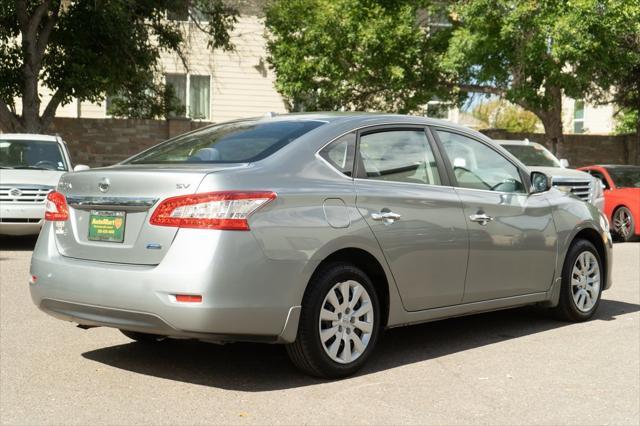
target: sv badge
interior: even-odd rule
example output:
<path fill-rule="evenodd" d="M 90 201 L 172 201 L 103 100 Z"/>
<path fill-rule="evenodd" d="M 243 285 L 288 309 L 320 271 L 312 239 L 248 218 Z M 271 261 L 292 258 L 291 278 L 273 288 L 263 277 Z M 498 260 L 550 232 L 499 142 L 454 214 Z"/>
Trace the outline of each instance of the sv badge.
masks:
<path fill-rule="evenodd" d="M 176 189 L 188 189 L 190 186 L 190 184 L 182 184 L 178 183 L 180 184 L 176 184 Z"/>

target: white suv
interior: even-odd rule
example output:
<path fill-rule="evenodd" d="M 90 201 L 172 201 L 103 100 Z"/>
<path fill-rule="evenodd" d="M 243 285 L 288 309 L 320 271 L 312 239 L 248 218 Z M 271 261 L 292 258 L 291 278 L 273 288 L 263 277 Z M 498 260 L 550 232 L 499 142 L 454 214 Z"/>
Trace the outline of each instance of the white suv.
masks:
<path fill-rule="evenodd" d="M 604 208 L 604 196 L 601 182 L 587 173 L 577 170 L 568 168 L 570 163 L 565 159 L 558 160 L 550 151 L 548 151 L 543 145 L 526 140 L 497 140 L 495 141 L 517 158 L 532 171 L 538 171 L 552 177 L 552 185 L 562 190 L 570 192 L 579 198 L 594 205 L 602 212 Z"/>
<path fill-rule="evenodd" d="M 54 136 L 35 134 L 0 134 L 0 235 L 27 235 L 38 234 L 43 222 L 46 197 L 57 185 L 61 175 L 72 169 L 70 156 L 65 143 L 59 136 Z M 75 170 L 89 169 L 83 165 L 76 165 Z"/>

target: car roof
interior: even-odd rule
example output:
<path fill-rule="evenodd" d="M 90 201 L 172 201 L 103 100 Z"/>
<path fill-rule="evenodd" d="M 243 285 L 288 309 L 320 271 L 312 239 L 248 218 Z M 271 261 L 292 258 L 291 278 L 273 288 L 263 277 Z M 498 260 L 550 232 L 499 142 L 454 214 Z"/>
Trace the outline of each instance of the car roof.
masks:
<path fill-rule="evenodd" d="M 498 139 L 494 139 L 495 142 L 501 145 L 519 145 L 517 146 L 535 145 L 542 146 L 542 145 L 536 142 L 528 140 L 510 140 Z"/>
<path fill-rule="evenodd" d="M 613 164 L 606 164 L 602 165 L 598 164 L 599 165 L 594 165 L 596 166 L 605 168 L 616 169 L 627 168 L 631 168 L 635 169 L 636 168 L 640 168 L 640 166 L 636 165 Z"/>
<path fill-rule="evenodd" d="M 58 137 L 56 136 L 39 134 L 19 133 L 0 133 L 0 140 L 26 140 L 48 142 L 58 142 Z"/>
<path fill-rule="evenodd" d="M 436 119 L 420 116 L 372 112 L 305 112 L 303 113 L 290 113 L 282 114 L 268 113 L 263 116 L 244 118 L 235 121 L 255 120 L 268 121 L 323 121 L 327 123 L 367 123 L 376 120 L 384 120 L 396 123 L 409 123 L 425 125 L 436 125 L 462 129 L 467 131 L 472 130 L 468 127 L 458 125 L 445 120 Z M 226 124 L 224 123 L 216 123 L 213 125 L 220 124 Z"/>

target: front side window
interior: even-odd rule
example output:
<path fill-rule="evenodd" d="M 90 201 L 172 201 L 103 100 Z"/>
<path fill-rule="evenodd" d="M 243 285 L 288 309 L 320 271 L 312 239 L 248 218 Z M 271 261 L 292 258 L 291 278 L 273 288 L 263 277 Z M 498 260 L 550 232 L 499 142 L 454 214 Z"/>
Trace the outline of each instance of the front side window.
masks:
<path fill-rule="evenodd" d="M 6 140 L 0 139 L 0 169 L 36 169 L 47 170 L 66 171 L 67 167 L 59 144 L 54 142 L 48 142 L 24 140 Z"/>
<path fill-rule="evenodd" d="M 267 157 L 301 136 L 326 123 L 321 121 L 306 121 L 300 120 L 263 122 L 256 120 L 246 120 L 207 127 L 164 142 L 126 161 L 127 164 L 160 164 L 205 163 L 209 164 L 224 163 L 241 163 L 258 161 Z"/>
<path fill-rule="evenodd" d="M 356 139 L 356 133 L 349 133 L 339 138 L 321 150 L 320 153 L 321 157 L 323 158 L 335 168 L 347 176 L 352 176 Z"/>
<path fill-rule="evenodd" d="M 517 167 L 496 151 L 481 142 L 462 135 L 440 130 L 436 131 L 452 167 L 459 187 L 465 188 L 504 192 L 525 193 L 526 191 Z"/>
<path fill-rule="evenodd" d="M 609 168 L 607 170 L 616 187 L 621 188 L 640 188 L 640 167 L 628 166 L 629 167 Z"/>
<path fill-rule="evenodd" d="M 382 131 L 365 134 L 360 137 L 360 156 L 367 178 L 371 179 L 411 183 L 439 185 L 441 181 L 438 173 L 436 161 L 424 131 L 420 130 L 400 130 Z"/>

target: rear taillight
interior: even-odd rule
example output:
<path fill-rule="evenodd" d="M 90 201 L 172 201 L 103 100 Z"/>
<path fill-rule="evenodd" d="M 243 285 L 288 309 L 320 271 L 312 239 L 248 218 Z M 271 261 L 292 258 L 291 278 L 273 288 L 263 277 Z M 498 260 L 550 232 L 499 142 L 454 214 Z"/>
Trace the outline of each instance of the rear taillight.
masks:
<path fill-rule="evenodd" d="M 47 195 L 45 213 L 45 220 L 52 221 L 66 221 L 69 216 L 69 211 L 65 196 L 63 194 L 56 191 L 52 191 Z"/>
<path fill-rule="evenodd" d="M 227 230 L 249 230 L 248 217 L 258 209 L 267 203 L 276 198 L 276 194 L 272 192 L 245 192 L 230 191 L 226 192 L 214 192 L 174 197 L 164 200 L 155 210 L 150 219 L 151 225 L 187 228 L 197 228 Z"/>

